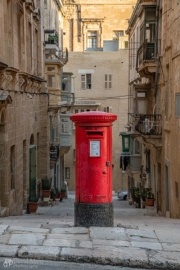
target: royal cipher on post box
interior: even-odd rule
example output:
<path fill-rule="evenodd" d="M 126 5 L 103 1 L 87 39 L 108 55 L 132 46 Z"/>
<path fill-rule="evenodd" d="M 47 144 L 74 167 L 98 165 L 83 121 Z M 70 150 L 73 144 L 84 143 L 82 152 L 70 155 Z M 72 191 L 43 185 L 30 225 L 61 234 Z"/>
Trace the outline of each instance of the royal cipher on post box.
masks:
<path fill-rule="evenodd" d="M 90 111 L 91 112 L 78 113 L 71 116 L 70 119 L 75 122 L 76 136 L 76 186 L 75 209 L 75 215 L 74 226 L 113 226 L 114 221 L 112 199 L 112 122 L 116 120 L 117 116 L 109 113 Z"/>

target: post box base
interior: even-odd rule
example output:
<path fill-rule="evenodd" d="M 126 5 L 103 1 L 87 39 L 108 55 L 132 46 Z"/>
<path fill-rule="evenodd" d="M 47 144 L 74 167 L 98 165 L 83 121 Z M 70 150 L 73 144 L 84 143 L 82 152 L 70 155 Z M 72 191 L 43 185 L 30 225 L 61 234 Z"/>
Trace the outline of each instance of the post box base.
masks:
<path fill-rule="evenodd" d="M 92 226 L 103 227 L 113 227 L 114 225 L 114 217 L 113 204 L 111 203 L 101 204 L 97 204 L 79 203 L 75 202 L 74 205 L 74 210 L 75 214 L 74 221 L 74 226 L 79 226 L 88 227 Z"/>

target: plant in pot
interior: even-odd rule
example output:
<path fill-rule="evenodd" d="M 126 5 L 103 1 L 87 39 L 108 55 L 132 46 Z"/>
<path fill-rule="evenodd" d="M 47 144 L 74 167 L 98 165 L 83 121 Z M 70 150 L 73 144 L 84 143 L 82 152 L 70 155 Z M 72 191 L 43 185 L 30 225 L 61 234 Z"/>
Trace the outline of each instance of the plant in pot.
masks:
<path fill-rule="evenodd" d="M 39 197 L 37 196 L 30 196 L 29 199 L 28 203 L 27 208 L 28 213 L 35 212 L 36 212 L 36 211 L 38 207 L 39 201 Z"/>
<path fill-rule="evenodd" d="M 62 198 L 66 198 L 66 188 L 63 187 L 63 189 L 62 187 L 60 193 Z"/>
<path fill-rule="evenodd" d="M 49 198 L 50 196 L 51 187 L 51 183 L 50 179 L 44 178 L 46 179 L 42 179 L 42 194 L 43 198 Z"/>
<path fill-rule="evenodd" d="M 136 204 L 136 208 L 139 208 L 140 206 L 140 202 L 141 194 L 138 188 L 137 189 L 135 192 Z"/>
<path fill-rule="evenodd" d="M 141 192 L 141 207 L 144 208 L 145 208 L 146 204 L 146 197 L 147 195 L 145 187 Z"/>
<path fill-rule="evenodd" d="M 136 201 L 135 193 L 138 189 L 136 187 L 131 187 L 130 189 L 130 193 L 134 204 Z"/>
<path fill-rule="evenodd" d="M 60 193 L 58 192 L 58 188 L 54 189 L 56 190 L 55 200 L 55 204 L 58 205 L 59 203 L 60 197 Z"/>
<path fill-rule="evenodd" d="M 154 195 L 151 190 L 151 188 L 147 188 L 146 202 L 146 206 L 154 206 L 154 202 L 155 200 Z"/>
<path fill-rule="evenodd" d="M 55 205 L 55 200 L 57 192 L 56 191 L 53 187 L 51 190 L 51 201 L 52 205 Z"/>

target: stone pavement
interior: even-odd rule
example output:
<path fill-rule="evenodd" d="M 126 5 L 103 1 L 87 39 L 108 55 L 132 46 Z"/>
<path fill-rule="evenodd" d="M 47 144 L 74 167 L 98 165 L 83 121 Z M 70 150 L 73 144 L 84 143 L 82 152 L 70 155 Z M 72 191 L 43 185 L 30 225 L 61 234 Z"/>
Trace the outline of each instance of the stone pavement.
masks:
<path fill-rule="evenodd" d="M 87 228 L 73 226 L 73 207 L 74 197 L 72 196 L 55 206 L 39 207 L 37 214 L 26 214 L 16 217 L 0 218 L 0 256 L 10 258 L 14 257 L 34 259 L 67 261 L 78 262 L 85 262 L 103 264 L 156 269 L 180 269 L 180 220 L 170 219 L 154 215 L 148 216 L 146 209 L 137 209 L 132 206 L 129 206 L 127 201 L 119 201 L 114 196 L 114 204 L 115 226 L 106 228 L 93 227 Z"/>

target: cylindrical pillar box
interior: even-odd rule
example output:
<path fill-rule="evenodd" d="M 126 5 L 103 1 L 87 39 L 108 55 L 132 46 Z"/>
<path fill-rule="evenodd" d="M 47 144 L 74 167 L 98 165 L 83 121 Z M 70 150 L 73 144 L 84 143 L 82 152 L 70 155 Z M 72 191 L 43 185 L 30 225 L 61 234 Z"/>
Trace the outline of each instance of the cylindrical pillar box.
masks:
<path fill-rule="evenodd" d="M 112 199 L 112 122 L 118 119 L 116 115 L 108 113 L 91 111 L 72 115 L 70 118 L 75 123 L 76 131 L 76 187 L 75 210 L 75 226 L 83 226 L 87 227 L 94 226 L 107 226 L 105 227 L 113 226 L 114 222 Z"/>

